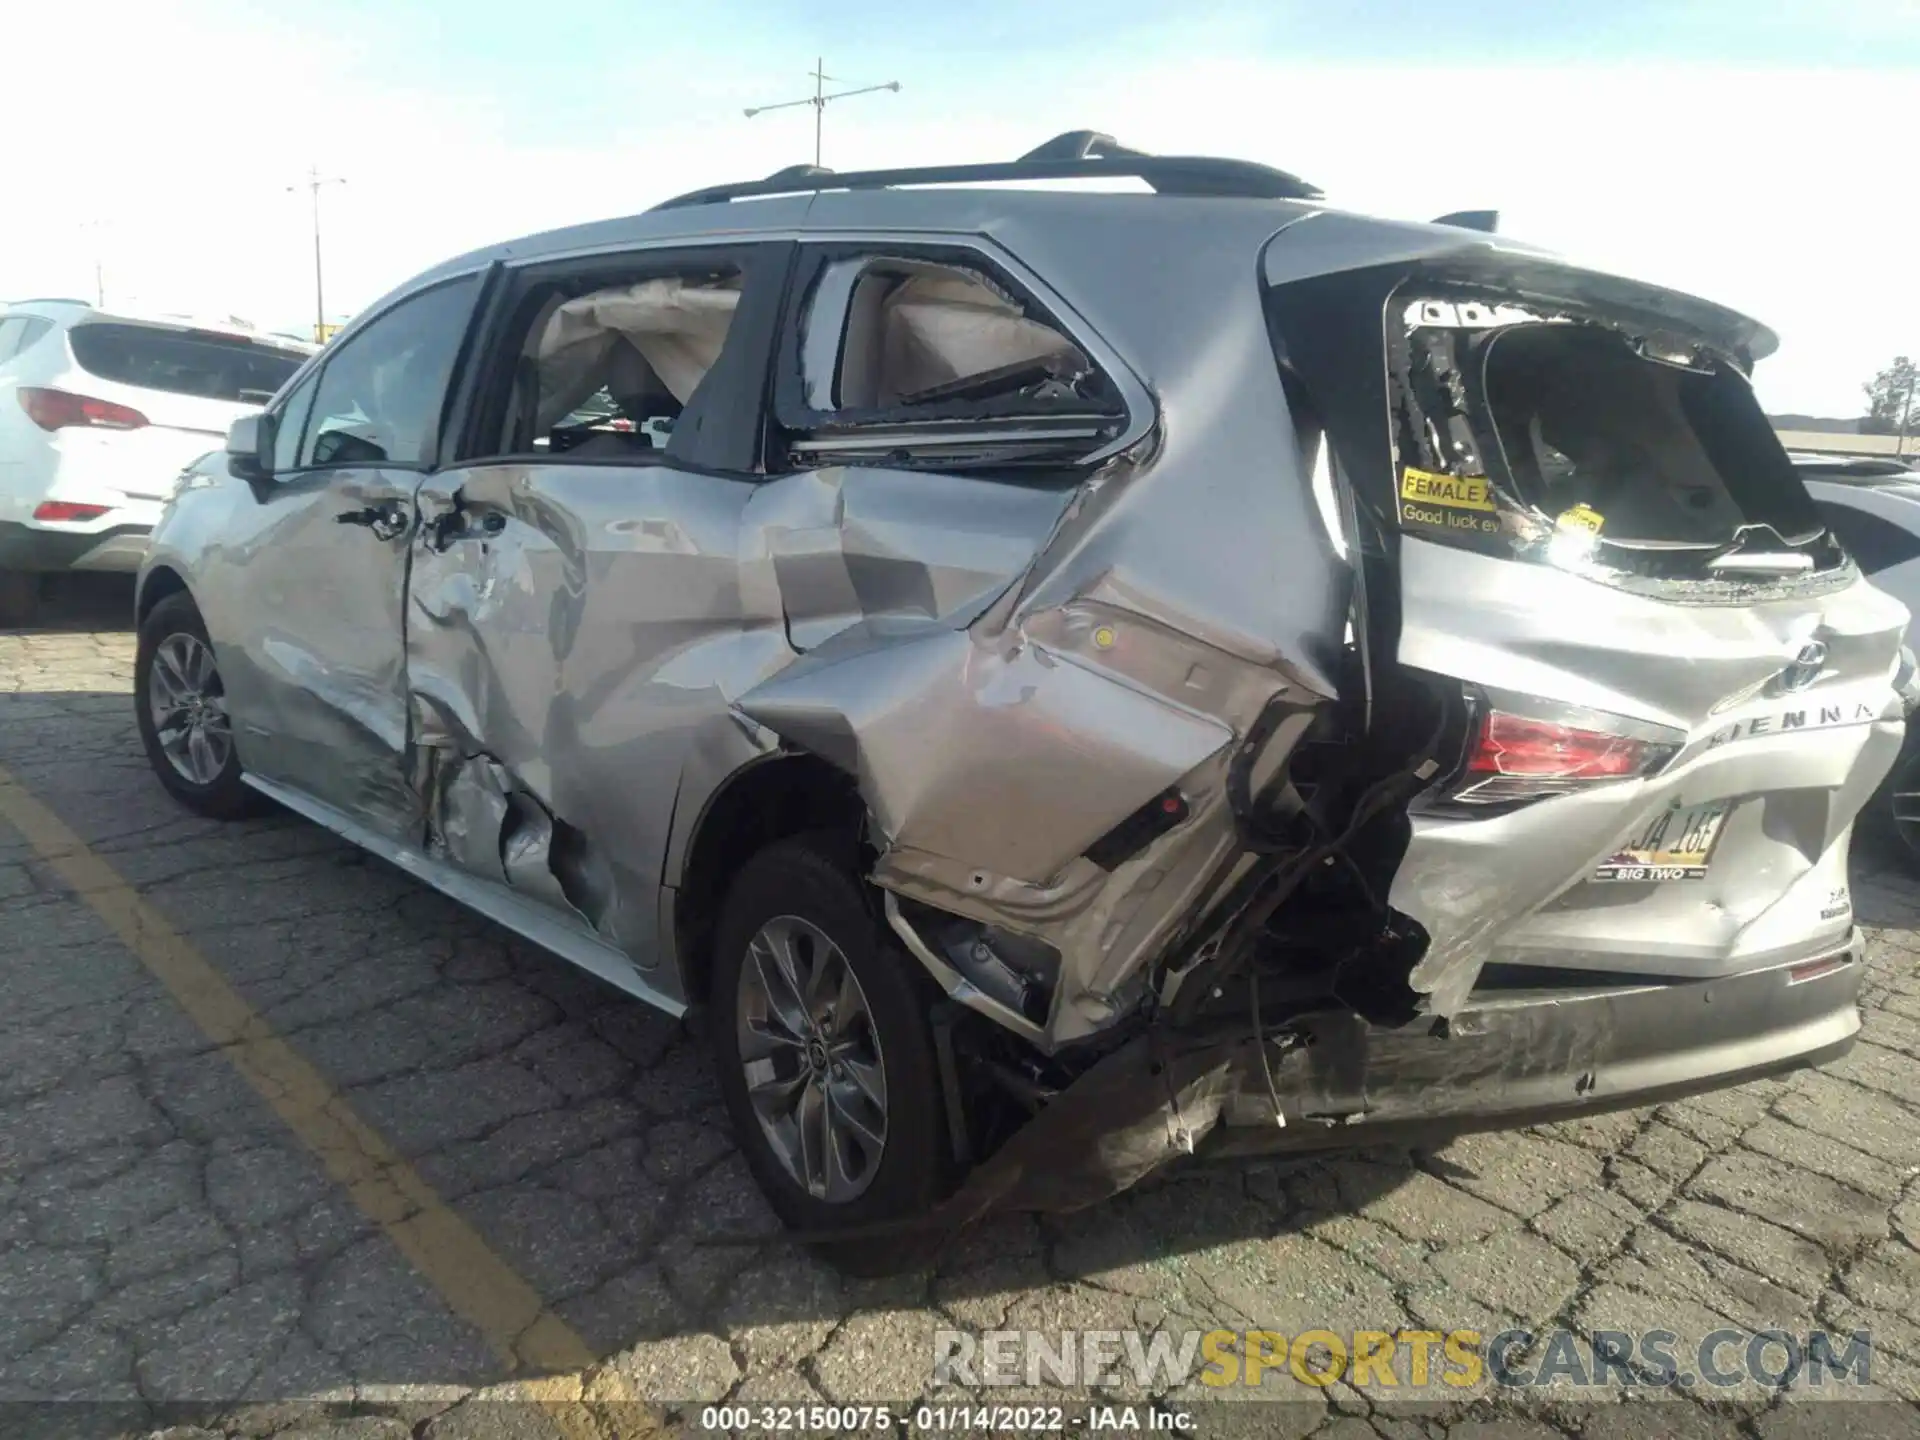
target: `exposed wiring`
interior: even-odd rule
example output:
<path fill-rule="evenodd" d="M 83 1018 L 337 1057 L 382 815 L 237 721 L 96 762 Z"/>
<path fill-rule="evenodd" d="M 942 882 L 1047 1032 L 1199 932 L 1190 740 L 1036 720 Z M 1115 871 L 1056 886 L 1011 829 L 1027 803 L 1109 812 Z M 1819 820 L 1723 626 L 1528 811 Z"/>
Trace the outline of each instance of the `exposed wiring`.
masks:
<path fill-rule="evenodd" d="M 1258 968 L 1254 967 L 1249 973 L 1253 1035 L 1253 1039 L 1260 1057 L 1262 1071 L 1277 1128 L 1285 1128 L 1286 1123 L 1267 1047 L 1259 1001 Z"/>

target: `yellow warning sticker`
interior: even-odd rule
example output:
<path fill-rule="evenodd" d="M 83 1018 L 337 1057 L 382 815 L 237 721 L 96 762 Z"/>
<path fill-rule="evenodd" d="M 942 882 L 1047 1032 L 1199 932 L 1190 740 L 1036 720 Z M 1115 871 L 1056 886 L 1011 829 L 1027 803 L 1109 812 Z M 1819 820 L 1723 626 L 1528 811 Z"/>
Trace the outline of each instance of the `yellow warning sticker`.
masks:
<path fill-rule="evenodd" d="M 1602 514 L 1581 502 L 1561 513 L 1555 522 L 1562 527 L 1581 529 L 1594 534 L 1600 533 L 1604 522 Z"/>
<path fill-rule="evenodd" d="M 1407 467 L 1404 471 L 1401 487 L 1401 500 L 1453 508 L 1493 513 L 1495 509 L 1486 477 L 1456 477 Z"/>

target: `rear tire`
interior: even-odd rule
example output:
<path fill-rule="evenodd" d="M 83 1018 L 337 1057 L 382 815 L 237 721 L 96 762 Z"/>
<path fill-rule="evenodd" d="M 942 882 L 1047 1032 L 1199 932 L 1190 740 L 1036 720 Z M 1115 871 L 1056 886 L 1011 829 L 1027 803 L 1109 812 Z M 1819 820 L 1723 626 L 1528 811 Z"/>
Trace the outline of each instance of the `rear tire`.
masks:
<path fill-rule="evenodd" d="M 210 818 L 235 819 L 262 812 L 266 801 L 242 781 L 242 769 L 225 708 L 225 689 L 207 630 L 189 594 L 177 591 L 158 602 L 139 627 L 135 664 L 135 717 L 149 761 L 162 785 L 185 806 Z M 182 740 L 184 707 L 170 702 L 186 698 L 190 689 L 202 745 Z M 214 716 L 224 731 L 224 748 L 216 745 Z M 183 660 L 204 655 L 204 671 Z"/>
<path fill-rule="evenodd" d="M 748 860 L 732 883 L 716 934 L 711 995 L 711 1035 L 721 1089 L 743 1156 L 776 1214 L 802 1236 L 874 1226 L 871 1236 L 814 1242 L 815 1253 L 849 1274 L 884 1275 L 922 1262 L 931 1250 L 927 1234 L 887 1226 L 925 1214 L 942 1195 L 949 1171 L 946 1125 L 930 1026 L 928 984 L 875 912 L 830 834 L 779 841 Z"/>

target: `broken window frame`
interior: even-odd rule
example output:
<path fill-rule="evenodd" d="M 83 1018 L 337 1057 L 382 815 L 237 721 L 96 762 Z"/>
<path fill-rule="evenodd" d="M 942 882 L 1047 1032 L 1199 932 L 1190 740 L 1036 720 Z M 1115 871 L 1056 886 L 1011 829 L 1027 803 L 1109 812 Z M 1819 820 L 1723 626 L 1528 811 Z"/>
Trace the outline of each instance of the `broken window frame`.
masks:
<path fill-rule="evenodd" d="M 1496 300 L 1487 286 L 1414 283 L 1395 291 L 1388 310 L 1387 351 L 1394 379 L 1389 391 L 1390 416 L 1400 463 L 1452 477 L 1480 472 L 1498 516 L 1498 530 L 1488 536 L 1409 531 L 1425 539 L 1531 563 L 1544 563 L 1637 593 L 1703 601 L 1737 598 L 1756 582 L 1715 574 L 1703 556 L 1730 556 L 1755 542 L 1765 551 L 1804 555 L 1809 568 L 1761 585 L 1776 593 L 1815 593 L 1849 583 L 1844 559 L 1763 415 L 1740 357 L 1678 326 L 1670 329 L 1599 306 L 1526 300 L 1516 304 Z M 1545 337 L 1564 336 L 1570 346 L 1592 345 L 1599 336 L 1610 364 L 1618 351 L 1637 352 L 1644 364 L 1692 374 L 1720 395 L 1718 412 L 1695 410 L 1705 399 L 1675 396 L 1689 444 L 1741 518 L 1725 541 L 1703 539 L 1665 544 L 1656 539 L 1615 538 L 1598 529 L 1568 532 L 1568 518 L 1580 511 L 1596 522 L 1602 517 L 1583 503 L 1557 516 L 1544 507 L 1545 494 L 1521 480 L 1510 445 L 1515 403 L 1495 394 L 1494 369 L 1503 344 L 1516 336 L 1537 347 Z M 1411 432 L 1412 419 L 1423 414 L 1418 369 L 1417 333 L 1471 337 L 1451 348 L 1461 397 L 1442 406 L 1451 424 L 1471 431 L 1471 439 L 1435 451 L 1439 433 L 1430 414 L 1423 436 Z M 1540 356 L 1518 373 L 1551 373 L 1566 357 Z"/>
<path fill-rule="evenodd" d="M 1015 275 L 1009 262 L 975 245 L 908 237 L 803 242 L 779 336 L 772 393 L 772 413 L 789 471 L 837 463 L 952 469 L 1076 469 L 1099 463 L 1139 438 L 1151 420 L 1151 403 L 1126 369 L 1056 297 L 1041 297 L 1039 286 Z M 832 328 L 833 388 L 838 388 L 855 290 L 865 272 L 889 261 L 973 272 L 1076 347 L 1115 399 L 1108 410 L 1042 407 L 994 412 L 990 403 L 946 400 L 910 407 L 818 409 L 809 401 L 807 360 L 828 350 L 818 335 L 822 320 Z M 822 293 L 822 283 L 849 262 L 865 261 L 828 295 Z M 824 318 L 815 312 L 823 300 L 832 307 Z M 779 458 L 769 453 L 770 470 Z"/>
<path fill-rule="evenodd" d="M 1524 255 L 1478 254 L 1324 271 L 1264 282 L 1269 325 L 1282 367 L 1293 371 L 1325 420 L 1339 475 L 1393 556 L 1404 538 L 1435 541 L 1433 534 L 1402 529 L 1398 503 L 1401 469 L 1410 460 L 1398 452 L 1397 368 L 1407 364 L 1405 309 L 1416 300 L 1438 299 L 1495 307 L 1517 305 L 1545 315 L 1650 337 L 1661 336 L 1695 347 L 1749 385 L 1755 344 L 1771 337 L 1742 316 L 1702 300 Z M 1855 572 L 1845 563 L 1776 579 L 1677 578 L 1645 576 L 1603 566 L 1584 566 L 1576 572 L 1618 589 L 1680 603 L 1723 604 L 1814 594 L 1843 587 Z M 1506 544 L 1487 553 L 1522 563 L 1560 564 L 1541 550 Z M 1520 505 L 1499 475 L 1491 477 L 1496 497 L 1551 531 L 1554 519 Z"/>
<path fill-rule="evenodd" d="M 766 374 L 794 250 L 793 241 L 750 239 L 645 245 L 579 253 L 511 266 L 486 307 L 477 331 L 475 364 L 455 424 L 457 465 L 468 467 L 493 464 L 626 468 L 665 465 L 724 476 L 755 477 L 764 469 Z M 742 290 L 720 356 L 685 404 L 665 447 L 616 455 L 577 455 L 571 451 L 504 451 L 499 447 L 516 368 L 544 301 L 534 302 L 538 291 L 564 280 L 578 293 L 665 276 L 709 273 L 722 269 L 738 273 Z"/>

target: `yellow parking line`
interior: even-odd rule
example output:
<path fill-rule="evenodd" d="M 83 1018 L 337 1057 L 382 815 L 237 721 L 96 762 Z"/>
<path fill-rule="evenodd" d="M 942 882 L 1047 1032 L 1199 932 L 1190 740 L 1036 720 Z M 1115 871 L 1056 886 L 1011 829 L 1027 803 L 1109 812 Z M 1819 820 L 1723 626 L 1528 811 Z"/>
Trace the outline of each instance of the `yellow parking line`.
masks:
<path fill-rule="evenodd" d="M 22 835 L 45 862 L 147 968 L 369 1218 L 376 1222 L 455 1313 L 473 1325 L 511 1370 L 538 1372 L 538 1377 L 513 1387 L 515 1393 L 552 1407 L 552 1415 L 575 1440 L 597 1438 L 598 1428 L 581 1404 L 584 1372 L 598 1360 L 572 1327 L 546 1307 L 538 1293 L 444 1202 L 423 1177 L 356 1113 L 320 1072 L 288 1045 L 199 952 L 52 811 L 0 767 L 0 816 Z M 592 1380 L 596 1397 L 615 1402 L 632 1400 L 619 1376 L 607 1370 Z"/>

